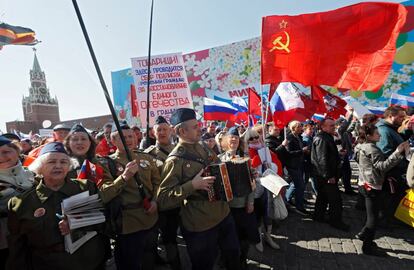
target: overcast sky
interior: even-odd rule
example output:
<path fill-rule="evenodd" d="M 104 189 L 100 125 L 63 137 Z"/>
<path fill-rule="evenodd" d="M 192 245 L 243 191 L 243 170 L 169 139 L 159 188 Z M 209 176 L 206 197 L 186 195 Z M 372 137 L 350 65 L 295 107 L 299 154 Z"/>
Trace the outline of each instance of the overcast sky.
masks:
<path fill-rule="evenodd" d="M 59 102 L 61 120 L 110 114 L 107 106 L 73 8 L 71 0 L 0 0 L 0 21 L 15 25 L 32 28 L 42 42 L 36 46 L 40 66 L 46 74 L 47 83 L 52 96 L 57 95 Z M 152 50 L 153 54 L 180 52 L 187 53 L 259 36 L 261 31 L 261 17 L 267 15 L 290 15 L 324 11 L 360 2 L 351 0 L 230 0 L 155 0 Z M 130 58 L 147 55 L 150 4 L 151 0 L 77 0 L 108 87 L 111 93 L 110 72 L 130 66 Z M 5 46 L 0 52 L 0 130 L 5 131 L 5 121 L 23 120 L 22 106 L 21 102 L 23 95 L 27 95 L 30 84 L 29 72 L 33 64 L 33 52 L 30 46 Z"/>

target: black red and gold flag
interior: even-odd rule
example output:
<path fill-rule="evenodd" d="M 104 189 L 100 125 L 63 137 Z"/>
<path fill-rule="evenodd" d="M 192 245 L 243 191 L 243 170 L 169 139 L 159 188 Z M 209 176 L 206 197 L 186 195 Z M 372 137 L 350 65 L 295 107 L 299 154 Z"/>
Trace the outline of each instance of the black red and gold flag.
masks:
<path fill-rule="evenodd" d="M 0 48 L 5 45 L 34 45 L 38 43 L 38 42 L 35 37 L 35 33 L 32 29 L 18 26 L 14 26 L 4 23 L 0 23 Z"/>

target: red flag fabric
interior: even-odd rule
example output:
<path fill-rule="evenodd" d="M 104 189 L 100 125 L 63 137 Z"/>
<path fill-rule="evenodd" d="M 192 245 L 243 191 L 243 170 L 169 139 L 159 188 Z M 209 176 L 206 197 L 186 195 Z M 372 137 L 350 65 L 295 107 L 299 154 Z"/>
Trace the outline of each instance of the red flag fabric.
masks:
<path fill-rule="evenodd" d="M 319 86 L 311 86 L 312 99 L 316 102 L 314 102 L 315 106 L 315 113 L 320 114 L 327 114 L 325 115 L 334 119 L 338 119 L 341 115 L 345 116 L 347 112 L 345 108 L 347 106 L 347 102 L 339 97 L 330 93 L 321 87 Z"/>
<path fill-rule="evenodd" d="M 261 109 L 262 105 L 261 101 L 261 97 L 256 92 L 249 88 L 248 93 L 248 117 L 250 117 L 252 121 L 253 124 L 256 124 L 259 119 L 261 119 L 262 112 Z"/>
<path fill-rule="evenodd" d="M 407 12 L 404 6 L 394 3 L 367 2 L 349 6 L 326 12 L 289 16 L 271 16 L 263 17 L 262 30 L 262 84 L 285 82 L 299 82 L 304 85 L 327 85 L 341 88 L 357 90 L 371 90 L 375 91 L 381 88 L 389 73 L 396 50 L 396 41 L 401 28 L 405 22 Z"/>
<path fill-rule="evenodd" d="M 138 105 L 136 92 L 134 84 L 131 84 L 130 87 L 130 94 L 131 108 L 131 112 L 132 116 L 136 116 L 135 117 L 139 116 L 138 113 Z"/>

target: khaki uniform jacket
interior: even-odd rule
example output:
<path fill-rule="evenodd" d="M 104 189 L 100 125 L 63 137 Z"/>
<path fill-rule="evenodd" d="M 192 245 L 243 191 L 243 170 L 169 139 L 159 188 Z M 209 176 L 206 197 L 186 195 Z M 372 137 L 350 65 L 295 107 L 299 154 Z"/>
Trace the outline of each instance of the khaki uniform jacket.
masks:
<path fill-rule="evenodd" d="M 164 210 L 181 207 L 180 213 L 183 226 L 189 231 L 199 232 L 207 230 L 215 226 L 223 220 L 229 213 L 229 208 L 228 203 L 223 201 L 209 202 L 206 191 L 194 190 L 191 181 L 195 175 L 203 169 L 204 165 L 198 162 L 172 156 L 175 153 L 182 153 L 186 151 L 191 154 L 200 158 L 208 164 L 218 161 L 217 156 L 211 151 L 205 148 L 200 143 L 192 144 L 179 142 L 165 162 L 161 176 L 162 180 L 158 194 L 159 210 Z"/>
<path fill-rule="evenodd" d="M 114 179 L 110 174 L 109 176 L 105 174 L 103 183 L 100 187 L 103 202 L 105 203 L 109 202 L 115 197 L 120 196 L 122 201 L 122 234 L 128 234 L 152 228 L 158 220 L 158 212 L 150 215 L 146 213 L 143 204 L 143 199 L 140 193 L 135 179 L 131 179 L 126 182 L 121 176 L 128 161 L 125 153 L 121 153 L 117 150 L 110 158 L 115 161 L 118 172 L 118 176 Z M 148 154 L 131 152 L 131 154 L 138 164 L 139 169 L 137 174 L 140 182 L 144 185 L 146 196 L 155 202 L 157 192 L 160 182 L 160 178 L 159 171 Z"/>
<path fill-rule="evenodd" d="M 64 238 L 61 234 L 57 224 L 61 221 L 56 217 L 56 213 L 61 214 L 61 203 L 63 199 L 88 190 L 95 195 L 98 191 L 95 185 L 91 182 L 87 180 L 71 180 L 67 178 L 64 185 L 57 191 L 53 191 L 44 185 L 43 180 L 40 180 L 39 184 L 21 195 L 12 198 L 9 202 L 9 218 L 8 223 L 10 232 L 9 241 L 9 259 L 6 269 L 60 269 L 64 270 L 83 269 L 96 269 L 104 263 L 104 245 L 100 233 L 91 239 L 78 249 L 75 253 L 71 254 L 64 251 Z"/>
<path fill-rule="evenodd" d="M 155 144 L 157 145 L 153 145 L 144 150 L 143 152 L 150 155 L 153 159 L 153 161 L 156 165 L 161 175 L 163 167 L 163 166 L 169 154 L 174 149 L 174 145 L 171 144 L 167 146 L 162 146 L 157 143 Z"/>

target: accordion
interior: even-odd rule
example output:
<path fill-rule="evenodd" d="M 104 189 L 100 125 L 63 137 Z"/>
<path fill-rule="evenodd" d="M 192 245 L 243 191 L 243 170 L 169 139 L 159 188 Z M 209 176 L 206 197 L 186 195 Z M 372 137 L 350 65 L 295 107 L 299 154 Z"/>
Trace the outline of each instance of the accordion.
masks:
<path fill-rule="evenodd" d="M 209 191 L 207 192 L 209 201 L 231 201 L 235 197 L 244 197 L 251 193 L 253 189 L 252 184 L 253 179 L 251 171 L 250 160 L 249 158 L 234 158 L 229 161 L 217 164 L 211 164 L 205 169 L 204 176 L 215 176 L 215 180 Z"/>

